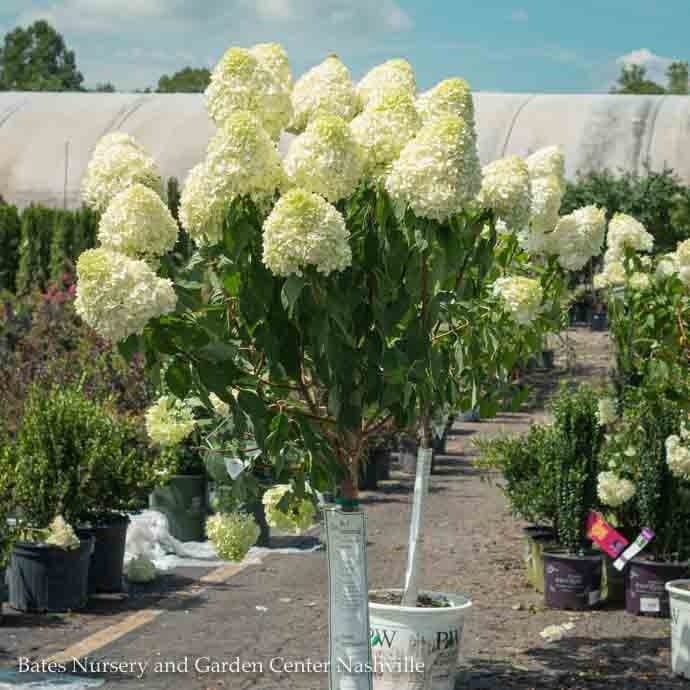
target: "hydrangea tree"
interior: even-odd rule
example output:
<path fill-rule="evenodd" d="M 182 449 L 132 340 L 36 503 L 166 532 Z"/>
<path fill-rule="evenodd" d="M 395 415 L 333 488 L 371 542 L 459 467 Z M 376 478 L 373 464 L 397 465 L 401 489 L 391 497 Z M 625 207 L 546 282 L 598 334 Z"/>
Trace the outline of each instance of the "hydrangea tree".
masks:
<path fill-rule="evenodd" d="M 334 55 L 293 83 L 283 49 L 264 45 L 248 50 L 231 48 L 214 71 L 206 96 L 210 116 L 218 127 L 204 160 L 189 173 L 181 198 L 180 219 L 198 249 L 186 268 L 177 270 L 163 253 L 170 243 L 168 219 L 143 187 L 154 188 L 157 175 L 136 143 L 114 136 L 99 147 L 85 184 L 85 199 L 116 206 L 104 216 L 126 219 L 102 228 L 104 247 L 84 254 L 79 261 L 78 309 L 86 321 L 130 352 L 145 351 L 148 371 L 173 397 L 198 401 L 212 415 L 220 400 L 239 445 L 232 452 L 260 452 L 273 463 L 283 462 L 285 448 L 302 448 L 302 481 L 280 499 L 279 509 L 304 499 L 306 480 L 318 491 L 340 484 L 344 498 L 355 499 L 358 470 L 369 437 L 388 425 L 402 429 L 422 424 L 424 446 L 431 446 L 431 418 L 438 408 L 474 405 L 480 398 L 494 405 L 513 394 L 509 386 L 515 363 L 539 346 L 544 332 L 559 327 L 565 271 L 600 252 L 604 229 L 603 214 L 587 211 L 559 224 L 558 211 L 563 190 L 563 157 L 556 148 L 544 149 L 525 161 L 514 157 L 480 168 L 471 91 L 462 79 L 449 79 L 418 97 L 411 65 L 397 59 L 373 69 L 356 87 L 346 67 Z M 177 438 L 188 420 L 168 397 L 150 416 L 161 438 Z M 284 127 L 297 134 L 282 162 L 274 142 Z M 131 236 L 132 220 L 140 222 L 141 232 Z"/>

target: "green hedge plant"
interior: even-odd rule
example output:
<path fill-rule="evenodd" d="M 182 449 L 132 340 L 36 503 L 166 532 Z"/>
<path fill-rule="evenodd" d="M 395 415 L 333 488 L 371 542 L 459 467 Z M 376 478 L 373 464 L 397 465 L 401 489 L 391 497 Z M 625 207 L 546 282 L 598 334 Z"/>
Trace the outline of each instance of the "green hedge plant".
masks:
<path fill-rule="evenodd" d="M 109 412 L 102 404 L 89 400 L 76 388 L 46 390 L 36 385 L 30 392 L 11 457 L 11 502 L 16 508 L 23 524 L 43 530 L 58 513 L 72 524 L 97 521 L 111 513 L 142 507 L 155 480 L 156 464 L 148 454 L 135 423 Z"/>

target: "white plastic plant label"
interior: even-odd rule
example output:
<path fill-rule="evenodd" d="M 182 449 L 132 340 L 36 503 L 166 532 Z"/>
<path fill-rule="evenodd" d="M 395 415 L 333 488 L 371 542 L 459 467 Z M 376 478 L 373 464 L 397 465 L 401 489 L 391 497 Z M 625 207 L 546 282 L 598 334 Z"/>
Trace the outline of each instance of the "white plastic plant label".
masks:
<path fill-rule="evenodd" d="M 433 451 L 429 449 L 419 448 L 414 492 L 413 505 L 408 547 L 408 557 L 402 605 L 413 607 L 417 605 L 420 576 L 421 547 L 420 542 L 422 535 L 424 504 L 428 489 Z"/>
<path fill-rule="evenodd" d="M 661 609 L 661 602 L 659 598 L 655 597 L 640 597 L 640 611 L 643 613 L 660 613 Z"/>
<path fill-rule="evenodd" d="M 245 470 L 245 466 L 244 462 L 240 459 L 235 457 L 225 457 L 224 460 L 226 469 L 230 477 L 233 481 L 237 479 L 241 473 Z"/>
<path fill-rule="evenodd" d="M 366 548 L 366 515 L 361 512 L 345 512 L 327 507 L 324 511 L 326 528 L 329 580 L 329 670 L 330 690 L 372 690 L 367 571 Z"/>

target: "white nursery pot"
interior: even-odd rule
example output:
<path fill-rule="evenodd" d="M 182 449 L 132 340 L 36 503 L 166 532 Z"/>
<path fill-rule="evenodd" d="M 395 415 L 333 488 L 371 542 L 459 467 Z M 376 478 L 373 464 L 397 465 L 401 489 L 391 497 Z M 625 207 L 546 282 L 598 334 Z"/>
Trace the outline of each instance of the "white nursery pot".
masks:
<path fill-rule="evenodd" d="M 672 669 L 675 674 L 690 679 L 690 580 L 676 580 L 665 584 L 670 596 L 670 603 L 672 627 Z"/>
<path fill-rule="evenodd" d="M 370 602 L 370 639 L 372 658 L 374 690 L 453 690 L 465 617 L 472 605 L 470 600 L 461 595 L 426 591 L 419 593 L 432 598 L 444 597 L 452 606 L 434 608 L 406 607 Z M 402 590 L 371 590 L 370 596 L 385 592 L 402 594 Z"/>

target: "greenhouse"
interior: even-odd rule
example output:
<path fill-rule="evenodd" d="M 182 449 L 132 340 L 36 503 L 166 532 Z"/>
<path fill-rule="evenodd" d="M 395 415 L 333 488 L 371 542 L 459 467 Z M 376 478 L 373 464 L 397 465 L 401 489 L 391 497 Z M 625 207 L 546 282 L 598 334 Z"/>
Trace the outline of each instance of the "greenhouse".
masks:
<path fill-rule="evenodd" d="M 97 141 L 111 131 L 123 131 L 135 137 L 154 157 L 164 177 L 183 180 L 202 155 L 214 128 L 205 110 L 203 96 L 190 94 L 57 94 L 0 92 L 0 143 L 1 159 L 0 195 L 22 207 L 34 202 L 56 207 L 76 208 L 81 204 L 80 181 Z M 565 153 L 567 178 L 572 179 L 576 173 L 603 169 L 640 173 L 648 166 L 653 170 L 673 169 L 683 183 L 690 184 L 690 161 L 685 153 L 690 147 L 690 106 L 687 98 L 668 96 L 631 96 L 516 94 L 478 93 L 474 95 L 477 116 L 478 148 L 482 164 L 509 155 L 525 156 L 547 145 L 560 145 Z M 284 135 L 280 148 L 287 150 L 291 134 Z"/>

